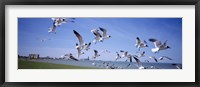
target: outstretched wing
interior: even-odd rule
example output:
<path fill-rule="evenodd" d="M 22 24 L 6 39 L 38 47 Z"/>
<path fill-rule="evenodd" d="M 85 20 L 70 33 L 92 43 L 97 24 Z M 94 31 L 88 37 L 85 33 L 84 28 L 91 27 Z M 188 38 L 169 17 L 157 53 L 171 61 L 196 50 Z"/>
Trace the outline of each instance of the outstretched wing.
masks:
<path fill-rule="evenodd" d="M 107 30 L 103 28 L 99 27 L 99 28 L 103 33 L 103 37 L 107 37 Z"/>
<path fill-rule="evenodd" d="M 150 40 L 149 38 L 149 41 L 154 43 L 155 47 L 160 47 L 158 46 L 162 45 L 161 41 L 160 41 L 156 39 L 151 38 Z"/>
<path fill-rule="evenodd" d="M 79 41 L 79 45 L 83 45 L 84 42 L 82 37 L 77 31 L 73 30 L 74 34 L 75 34 Z"/>
<path fill-rule="evenodd" d="M 138 67 L 142 66 L 141 61 L 137 58 L 133 56 L 133 57 L 135 60 L 138 66 Z"/>
<path fill-rule="evenodd" d="M 77 59 L 73 56 L 71 55 L 69 58 L 73 60 L 78 61 L 78 59 Z"/>
<path fill-rule="evenodd" d="M 94 50 L 95 56 L 97 56 L 98 52 L 97 50 Z"/>
<path fill-rule="evenodd" d="M 136 37 L 136 44 L 139 45 L 141 41 L 140 41 L 139 37 Z"/>

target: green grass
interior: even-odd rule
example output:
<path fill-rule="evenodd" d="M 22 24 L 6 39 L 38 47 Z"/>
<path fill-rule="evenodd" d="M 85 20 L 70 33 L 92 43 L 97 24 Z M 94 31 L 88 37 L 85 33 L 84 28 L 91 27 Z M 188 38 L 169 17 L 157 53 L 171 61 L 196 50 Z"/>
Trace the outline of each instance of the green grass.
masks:
<path fill-rule="evenodd" d="M 18 62 L 18 69 L 93 69 L 90 67 L 86 67 L 74 66 L 70 65 L 56 64 L 49 63 L 39 62 L 26 61 L 22 60 L 19 59 Z"/>

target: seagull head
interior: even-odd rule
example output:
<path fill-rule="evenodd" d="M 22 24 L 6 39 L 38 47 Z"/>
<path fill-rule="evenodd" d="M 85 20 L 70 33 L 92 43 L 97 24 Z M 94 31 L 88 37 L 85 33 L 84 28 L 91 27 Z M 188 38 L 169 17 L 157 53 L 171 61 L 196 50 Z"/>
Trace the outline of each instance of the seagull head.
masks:
<path fill-rule="evenodd" d="M 61 21 L 65 21 L 64 17 L 63 19 L 62 17 Z"/>
<path fill-rule="evenodd" d="M 108 35 L 109 38 L 112 38 L 110 37 L 112 36 Z"/>
<path fill-rule="evenodd" d="M 76 46 L 78 46 L 78 43 L 76 43 Z"/>

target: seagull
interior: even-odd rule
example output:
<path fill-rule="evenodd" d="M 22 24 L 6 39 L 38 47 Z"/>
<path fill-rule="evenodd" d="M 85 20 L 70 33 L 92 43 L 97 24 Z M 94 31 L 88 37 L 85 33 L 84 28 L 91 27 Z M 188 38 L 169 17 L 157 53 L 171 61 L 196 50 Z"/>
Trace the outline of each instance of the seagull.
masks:
<path fill-rule="evenodd" d="M 95 40 L 92 40 L 94 41 L 92 42 L 96 44 L 97 40 L 99 42 L 103 42 L 103 39 L 100 33 L 98 31 L 100 30 L 94 29 L 90 31 L 95 35 Z"/>
<path fill-rule="evenodd" d="M 140 54 L 138 54 L 138 58 L 144 57 L 145 55 L 144 56 L 145 52 L 144 50 L 142 53 L 137 52 Z"/>
<path fill-rule="evenodd" d="M 78 59 L 76 59 L 70 52 L 69 58 L 73 60 L 78 61 Z"/>
<path fill-rule="evenodd" d="M 157 62 L 158 62 L 156 58 L 153 56 L 148 57 L 151 59 L 154 59 L 156 63 Z"/>
<path fill-rule="evenodd" d="M 182 69 L 182 68 L 181 64 L 171 64 L 174 66 L 178 69 Z"/>
<path fill-rule="evenodd" d="M 168 60 L 172 60 L 172 59 L 166 56 L 163 56 L 159 58 L 159 60 L 168 59 Z"/>
<path fill-rule="evenodd" d="M 66 23 L 65 20 L 65 18 L 52 18 L 53 22 L 54 20 L 54 25 L 56 26 L 60 26 L 61 24 Z"/>
<path fill-rule="evenodd" d="M 140 60 L 136 57 L 133 56 L 133 57 L 135 60 L 137 64 L 138 69 L 147 69 L 143 66 L 142 65 L 142 64 Z"/>
<path fill-rule="evenodd" d="M 37 38 L 35 39 L 42 41 L 40 42 L 44 42 L 48 40 L 52 40 L 49 38 L 50 39 L 42 38 Z"/>
<path fill-rule="evenodd" d="M 56 31 L 55 31 L 57 26 L 59 26 L 63 24 L 64 23 L 69 22 L 73 22 L 74 24 L 74 21 L 68 20 L 65 19 L 67 18 L 51 18 L 53 21 L 53 27 L 49 28 L 49 31 L 47 32 L 51 33 L 55 33 L 56 35 Z"/>
<path fill-rule="evenodd" d="M 53 27 L 49 28 L 49 31 L 47 32 L 51 33 L 55 33 L 56 35 L 56 31 L 55 31 L 57 26 L 60 26 L 62 23 L 64 19 L 56 18 L 51 18 L 53 21 Z"/>
<path fill-rule="evenodd" d="M 151 51 L 155 53 L 159 52 L 160 50 L 164 50 L 170 48 L 170 47 L 166 45 L 167 43 L 167 39 L 162 45 L 161 41 L 160 41 L 156 39 L 151 38 L 150 40 L 149 38 L 149 41 L 154 43 L 155 47 L 156 48 L 152 48 Z"/>
<path fill-rule="evenodd" d="M 79 41 L 79 45 L 77 42 L 76 44 L 76 48 L 78 51 L 78 57 L 82 54 L 84 54 L 84 52 L 81 52 L 82 50 L 87 44 L 84 44 L 83 38 L 82 37 L 77 31 L 73 30 L 74 34 L 75 34 Z"/>
<path fill-rule="evenodd" d="M 110 51 L 106 50 L 102 50 L 101 53 L 110 53 Z"/>
<path fill-rule="evenodd" d="M 119 51 L 123 53 L 121 57 L 124 58 L 128 56 L 128 51 L 125 51 L 121 50 Z"/>
<path fill-rule="evenodd" d="M 89 48 L 91 44 L 91 43 L 90 41 L 87 45 L 86 43 L 85 50 L 87 51 L 91 48 Z"/>
<path fill-rule="evenodd" d="M 59 26 L 63 24 L 63 23 L 70 22 L 74 23 L 74 21 L 70 20 L 65 19 L 67 18 L 52 18 L 52 19 L 55 23 L 54 24 L 55 26 Z M 72 18 L 68 18 L 71 19 L 72 19 Z M 73 20 L 74 20 L 75 19 L 73 19 Z"/>
<path fill-rule="evenodd" d="M 107 39 L 112 37 L 109 35 L 107 35 L 107 30 L 103 28 L 99 27 L 99 29 L 103 32 L 102 36 L 103 34 L 103 39 Z"/>
<path fill-rule="evenodd" d="M 120 54 L 117 52 L 116 51 L 117 55 L 115 61 L 116 61 L 121 58 Z"/>
<path fill-rule="evenodd" d="M 144 41 L 141 41 L 139 37 L 136 37 L 136 44 L 135 45 L 138 49 L 139 51 L 140 49 L 141 48 L 148 47 L 147 43 L 144 39 Z"/>
<path fill-rule="evenodd" d="M 95 53 L 93 57 L 94 58 L 96 58 L 100 56 L 100 53 L 99 55 L 97 50 L 94 50 L 94 54 Z"/>

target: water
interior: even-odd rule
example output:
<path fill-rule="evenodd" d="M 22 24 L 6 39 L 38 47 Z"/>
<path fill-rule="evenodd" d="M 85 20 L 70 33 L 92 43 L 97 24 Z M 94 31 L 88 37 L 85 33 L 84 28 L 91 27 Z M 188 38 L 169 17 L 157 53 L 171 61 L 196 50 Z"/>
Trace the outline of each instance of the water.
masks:
<path fill-rule="evenodd" d="M 77 66 L 89 67 L 96 68 L 108 68 L 109 65 L 111 68 L 111 66 L 115 68 L 122 69 L 138 69 L 137 64 L 134 62 L 131 63 L 129 62 L 115 61 L 117 62 L 113 61 L 103 61 L 87 60 L 82 60 L 78 61 L 70 60 L 65 60 L 61 59 L 57 60 L 53 59 L 54 60 L 46 59 L 40 59 L 36 60 L 28 60 L 31 61 L 38 62 L 42 62 L 58 64 L 63 64 Z M 173 65 L 171 64 L 173 63 L 152 63 L 142 62 L 142 65 L 147 68 L 150 69 L 177 69 L 177 67 Z M 177 65 L 181 66 L 183 65 L 179 64 Z M 106 66 L 107 64 L 108 66 Z"/>

